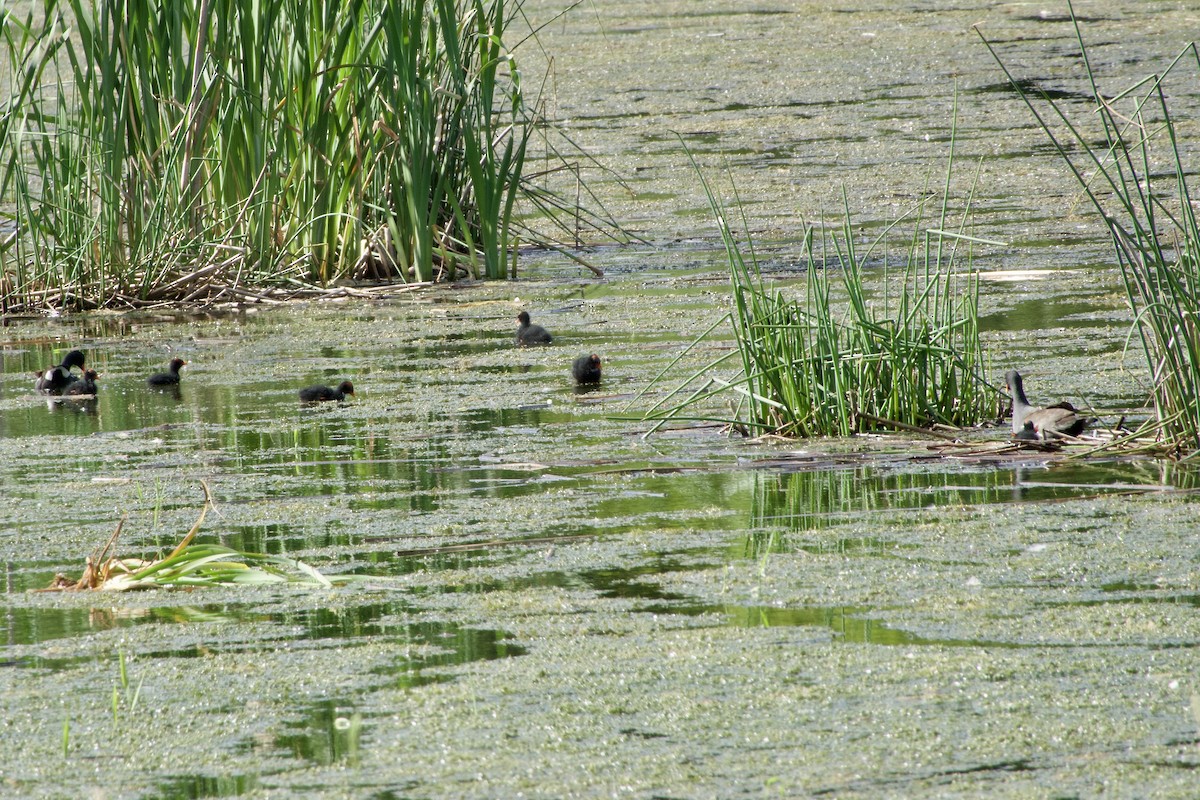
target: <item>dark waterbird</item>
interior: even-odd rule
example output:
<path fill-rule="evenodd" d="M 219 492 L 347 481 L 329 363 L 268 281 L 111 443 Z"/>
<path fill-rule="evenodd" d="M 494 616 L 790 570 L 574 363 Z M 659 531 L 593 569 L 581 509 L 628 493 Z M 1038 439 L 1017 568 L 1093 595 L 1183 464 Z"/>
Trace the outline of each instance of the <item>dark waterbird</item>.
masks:
<path fill-rule="evenodd" d="M 519 346 L 549 344 L 553 341 L 551 334 L 540 325 L 532 324 L 529 313 L 522 310 L 518 315 L 519 326 L 516 336 L 516 341 Z"/>
<path fill-rule="evenodd" d="M 336 388 L 322 385 L 313 386 L 302 389 L 299 393 L 300 400 L 307 403 L 332 401 L 341 402 L 348 396 L 356 394 L 351 380 L 342 381 Z"/>
<path fill-rule="evenodd" d="M 168 371 L 155 373 L 151 375 L 147 378 L 148 385 L 152 387 L 166 387 L 177 386 L 180 382 L 180 369 L 188 363 L 184 360 L 180 358 L 174 358 L 169 362 Z"/>
<path fill-rule="evenodd" d="M 1032 407 L 1025 394 L 1021 375 L 1015 370 L 1011 370 L 1006 373 L 1006 386 L 1013 400 L 1012 431 L 1014 438 L 1025 440 L 1052 440 L 1065 436 L 1077 436 L 1082 433 L 1088 422 L 1070 403 L 1062 402 L 1044 407 Z"/>
<path fill-rule="evenodd" d="M 65 388 L 61 394 L 65 397 L 94 397 L 97 393 L 97 386 L 96 381 L 98 374 L 94 369 L 84 369 L 82 378 L 76 379 Z"/>
<path fill-rule="evenodd" d="M 598 384 L 601 380 L 602 374 L 600 357 L 596 354 L 578 356 L 572 366 L 572 375 L 578 384 L 585 385 Z"/>
<path fill-rule="evenodd" d="M 84 370 L 85 354 L 79 350 L 72 350 L 66 356 L 61 364 L 49 368 L 36 374 L 35 390 L 46 394 L 57 395 L 62 394 L 67 387 L 80 379 L 71 373 L 72 366 Z"/>

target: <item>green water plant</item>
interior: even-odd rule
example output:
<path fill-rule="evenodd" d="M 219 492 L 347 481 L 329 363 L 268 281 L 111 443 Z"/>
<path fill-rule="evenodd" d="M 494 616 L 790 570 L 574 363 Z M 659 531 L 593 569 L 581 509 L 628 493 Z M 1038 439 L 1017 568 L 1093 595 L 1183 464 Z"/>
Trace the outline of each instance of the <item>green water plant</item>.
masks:
<path fill-rule="evenodd" d="M 660 425 L 669 420 L 723 419 L 745 433 L 805 437 L 823 435 L 847 436 L 857 432 L 885 429 L 925 430 L 935 426 L 966 427 L 996 415 L 996 394 L 979 377 L 985 369 L 978 325 L 978 281 L 970 265 L 970 245 L 981 241 L 966 234 L 970 203 L 956 222 L 951 215 L 949 176 L 932 224 L 928 224 L 925 200 L 865 243 L 856 238 L 848 202 L 843 195 L 843 223 L 839 231 L 808 227 L 801 252 L 804 286 L 779 290 L 761 268 L 751 241 L 737 237 L 726 208 L 693 160 L 720 230 L 730 275 L 733 311 L 729 314 L 737 349 L 702 368 L 659 400 L 645 415 Z M 900 265 L 894 264 L 889 242 L 903 220 L 913 223 L 913 232 L 904 238 Z M 712 409 L 711 397 L 724 391 L 738 397 L 728 416 Z M 722 379 L 715 371 L 733 358 L 740 361 L 741 375 Z"/>
<path fill-rule="evenodd" d="M 0 6 L 0 54 L 11 82 L 0 98 L 0 308 L 127 306 L 262 298 L 265 288 L 280 291 L 358 278 L 426 281 L 459 273 L 502 279 L 523 234 L 517 209 L 552 215 L 574 206 L 531 180 L 524 170 L 535 130 L 546 150 L 542 174 L 559 164 L 551 132 L 528 101 L 515 56 L 506 45 L 510 23 L 521 18 L 520 0 L 291 0 L 170 2 L 166 0 L 43 0 L 29 4 Z"/>
<path fill-rule="evenodd" d="M 1190 183 L 1196 167 L 1188 159 L 1183 124 L 1172 111 L 1168 82 L 1189 65 L 1200 74 L 1200 54 L 1195 43 L 1188 44 L 1160 73 L 1146 77 L 1119 91 L 1103 91 L 1092 65 L 1077 16 L 1068 2 L 1091 96 L 1092 114 L 1075 115 L 1035 84 L 1016 78 L 981 30 L 976 31 L 1098 213 L 1112 243 L 1134 320 L 1131 336 L 1139 342 L 1150 377 L 1150 400 L 1154 413 L 1151 426 L 1140 429 L 1137 436 L 1156 435 L 1162 450 L 1186 457 L 1200 453 L 1200 255 L 1200 230 Z"/>
<path fill-rule="evenodd" d="M 144 679 L 140 679 L 135 687 L 131 687 L 125 653 L 123 649 L 118 649 L 118 684 L 114 684 L 112 694 L 112 711 L 114 727 L 119 724 L 121 706 L 125 704 L 127 716 L 135 715 Z"/>
<path fill-rule="evenodd" d="M 198 518 L 190 530 L 166 557 L 147 559 L 111 555 L 126 520 L 122 519 L 106 543 L 87 558 L 84 572 L 77 581 L 59 574 L 45 591 L 125 591 L 146 589 L 243 585 L 291 584 L 326 587 L 362 580 L 364 576 L 354 575 L 327 576 L 302 561 L 282 556 L 242 552 L 222 545 L 194 542 L 212 503 L 208 486 L 202 482 L 205 500 Z M 123 654 L 120 664 L 121 683 L 128 688 Z"/>

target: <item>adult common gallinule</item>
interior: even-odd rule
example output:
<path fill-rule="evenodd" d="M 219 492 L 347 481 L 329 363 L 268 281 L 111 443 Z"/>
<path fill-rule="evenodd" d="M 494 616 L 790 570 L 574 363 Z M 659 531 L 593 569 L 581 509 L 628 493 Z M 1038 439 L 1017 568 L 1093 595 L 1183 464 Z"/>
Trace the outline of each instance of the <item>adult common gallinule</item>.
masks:
<path fill-rule="evenodd" d="M 519 346 L 549 344 L 553 341 L 551 334 L 542 326 L 531 323 L 529 312 L 521 311 L 517 317 L 520 323 L 516 336 L 516 341 Z"/>
<path fill-rule="evenodd" d="M 96 379 L 98 375 L 96 371 L 92 369 L 84 369 L 82 378 L 76 379 L 65 388 L 61 394 L 65 397 L 72 397 L 95 396 L 97 393 L 97 388 Z"/>
<path fill-rule="evenodd" d="M 300 390 L 299 395 L 301 401 L 306 402 L 342 401 L 349 395 L 354 395 L 355 391 L 351 381 L 347 380 L 342 382 L 335 388 L 322 385 L 312 386 Z"/>
<path fill-rule="evenodd" d="M 1070 403 L 1062 402 L 1039 408 L 1030 406 L 1025 394 L 1021 375 L 1015 370 L 1011 370 L 1006 373 L 1006 384 L 1013 401 L 1012 432 L 1015 438 L 1025 440 L 1033 439 L 1052 440 L 1064 435 L 1077 436 L 1082 433 L 1088 422 Z"/>
<path fill-rule="evenodd" d="M 164 387 L 177 386 L 180 382 L 180 369 L 188 363 L 184 360 L 180 358 L 173 358 L 169 363 L 167 372 L 154 373 L 147 378 L 148 385 L 152 387 Z"/>
<path fill-rule="evenodd" d="M 60 395 L 69 385 L 80 380 L 70 372 L 73 366 L 84 370 L 85 354 L 79 350 L 72 350 L 66 356 L 61 364 L 49 368 L 37 374 L 35 389 L 40 392 L 53 395 Z"/>
<path fill-rule="evenodd" d="M 580 355 L 572 364 L 572 374 L 577 384 L 598 384 L 601 379 L 601 358 L 596 354 Z"/>

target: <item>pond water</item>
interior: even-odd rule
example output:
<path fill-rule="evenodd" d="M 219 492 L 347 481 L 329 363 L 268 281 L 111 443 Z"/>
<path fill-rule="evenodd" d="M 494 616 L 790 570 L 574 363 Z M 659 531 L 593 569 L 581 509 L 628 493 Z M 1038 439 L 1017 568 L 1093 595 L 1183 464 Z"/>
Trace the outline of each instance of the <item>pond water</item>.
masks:
<path fill-rule="evenodd" d="M 589 253 L 603 280 L 556 256 L 530 254 L 520 282 L 443 288 L 407 298 L 173 314 L 7 320 L 0 336 L 0 555 L 4 559 L 2 785 L 10 796 L 215 797 L 250 796 L 406 797 L 1053 796 L 1194 796 L 1200 705 L 1194 651 L 1200 640 L 1194 469 L 1150 460 L 948 459 L 924 442 L 895 436 L 752 444 L 709 425 L 677 426 L 649 438 L 638 414 L 664 392 L 649 383 L 728 308 L 722 257 L 674 130 L 714 166 L 733 169 L 771 279 L 784 289 L 799 281 L 798 219 L 836 218 L 842 184 L 870 229 L 944 170 L 948 110 L 958 81 L 963 147 L 982 156 L 980 233 L 1012 244 L 981 253 L 985 336 L 999 375 L 1008 363 L 1030 365 L 1029 393 L 1082 400 L 1101 410 L 1137 408 L 1146 378 L 1135 356 L 1121 357 L 1129 322 L 1118 280 L 1085 206 L 1063 217 L 1074 189 L 1013 103 L 968 26 L 982 19 L 1039 78 L 1072 85 L 1069 24 L 1025 6 L 910 4 L 901 9 L 644 5 L 621 2 L 577 10 L 541 32 L 555 63 L 556 111 L 581 144 L 616 166 L 632 193 L 596 176 L 607 206 L 654 244 Z M 328 572 L 372 576 L 344 588 L 236 588 L 107 596 L 31 593 L 60 572 L 75 574 L 125 515 L 121 553 L 168 551 L 198 518 L 204 480 L 216 499 L 200 535 L 239 549 L 292 556 Z M 1141 74 L 1184 43 L 1167 34 L 1185 13 L 1172 4 L 1087 5 L 1102 68 Z M 76 346 L 86 350 L 102 387 L 95 403 L 50 403 L 33 393 L 31 375 Z M 302 407 L 298 388 L 351 378 L 358 392 L 348 403 Z M 515 313 L 525 307 L 557 337 L 549 348 L 515 349 Z M 602 354 L 606 376 L 597 391 L 576 392 L 568 366 L 583 351 Z M 188 361 L 179 392 L 149 391 L 143 381 L 176 354 Z M 670 370 L 679 381 L 730 346 L 719 334 Z M 529 3 L 535 18 L 548 19 L 553 5 Z M 1010 280 L 1016 268 L 1054 277 Z"/>

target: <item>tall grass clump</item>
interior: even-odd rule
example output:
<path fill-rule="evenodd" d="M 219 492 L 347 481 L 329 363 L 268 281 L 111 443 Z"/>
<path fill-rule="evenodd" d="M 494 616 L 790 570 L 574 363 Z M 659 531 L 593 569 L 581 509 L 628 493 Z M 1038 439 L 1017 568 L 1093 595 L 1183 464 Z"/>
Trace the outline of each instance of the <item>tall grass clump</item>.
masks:
<path fill-rule="evenodd" d="M 1110 236 L 1135 321 L 1134 328 L 1151 377 L 1151 399 L 1155 414 L 1153 424 L 1165 446 L 1179 454 L 1200 454 L 1200 268 L 1200 230 L 1189 180 L 1192 175 L 1177 121 L 1170 108 L 1166 82 L 1189 65 L 1200 78 L 1200 53 L 1192 42 L 1160 74 L 1148 76 L 1118 93 L 1103 92 L 1093 71 L 1077 18 L 1070 10 L 1092 96 L 1094 124 L 1080 124 L 1044 92 L 1033 97 L 1011 73 L 981 31 L 980 36 L 1098 212 Z"/>
<path fill-rule="evenodd" d="M 410 278 L 425 281 L 463 268 L 475 277 L 504 277 L 520 231 L 513 211 L 524 198 L 553 213 L 556 199 L 528 183 L 524 171 L 531 135 L 540 124 L 526 100 L 519 68 L 503 42 L 520 5 L 510 0 L 203 0 L 189 4 L 160 0 L 41 0 L 22 18 L 11 7 L 0 8 L 0 37 L 11 87 L 0 108 L 0 299 L 5 307 L 140 305 L 166 301 L 236 299 L 245 287 L 313 285 L 349 278 Z"/>
<path fill-rule="evenodd" d="M 808 228 L 802 252 L 805 286 L 798 294 L 773 288 L 762 272 L 751 243 L 740 243 L 713 188 L 700 176 L 722 235 L 731 281 L 733 309 L 730 315 L 742 375 L 729 381 L 710 375 L 721 360 L 692 376 L 647 414 L 655 419 L 714 419 L 696 412 L 713 393 L 731 389 L 739 399 L 730 422 L 749 432 L 798 437 L 825 435 L 842 436 L 873 430 L 972 425 L 995 415 L 996 395 L 980 379 L 984 366 L 978 324 L 978 281 L 970 266 L 970 242 L 977 241 L 964 233 L 967 211 L 952 231 L 948 181 L 934 225 L 926 224 L 924 202 L 908 216 L 915 228 L 904 241 L 899 269 L 890 263 L 889 241 L 901 219 L 891 224 L 876 239 L 863 243 L 855 238 L 848 204 L 843 197 L 844 221 L 840 231 Z M 711 377 L 674 406 L 670 402 L 707 373 Z"/>

